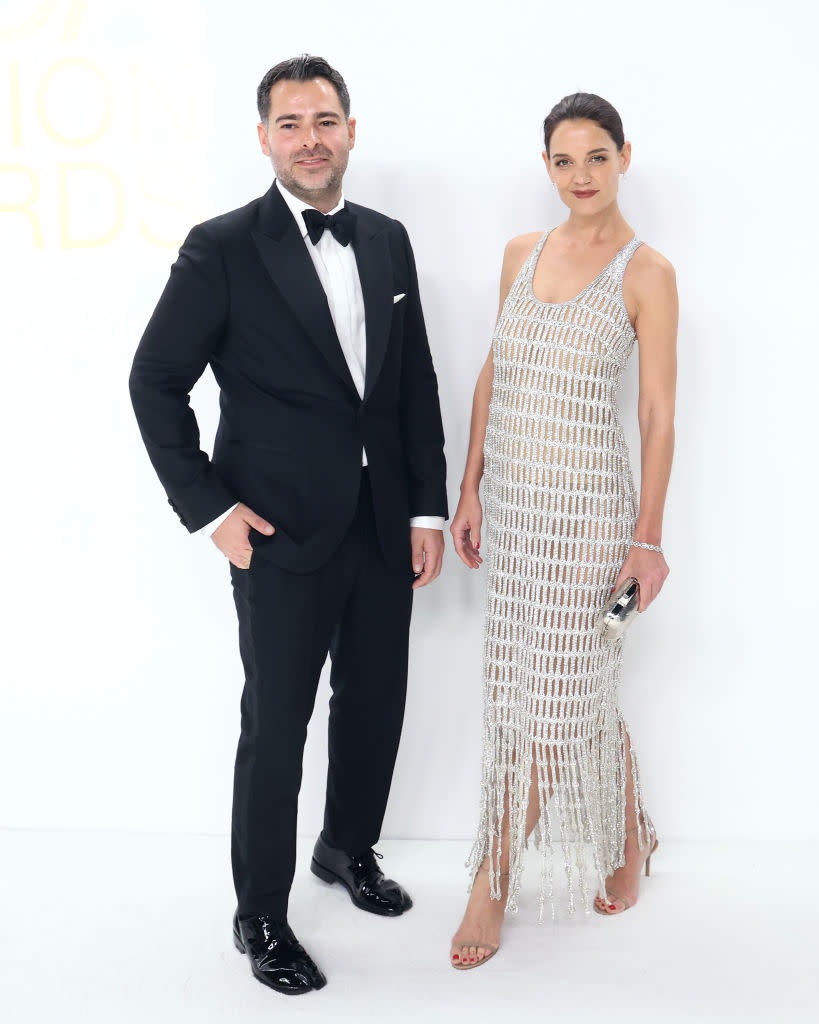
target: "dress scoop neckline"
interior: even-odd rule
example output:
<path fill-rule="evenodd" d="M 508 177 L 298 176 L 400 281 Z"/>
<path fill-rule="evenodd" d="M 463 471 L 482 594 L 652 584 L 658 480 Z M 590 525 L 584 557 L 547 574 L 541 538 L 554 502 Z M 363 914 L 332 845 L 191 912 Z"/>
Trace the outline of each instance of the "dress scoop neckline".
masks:
<path fill-rule="evenodd" d="M 534 292 L 533 285 L 534 277 L 540 256 L 548 238 L 556 228 L 552 228 L 545 232 L 541 239 L 537 244 L 530 272 L 527 276 L 527 289 L 530 297 L 539 305 L 557 307 L 571 304 L 576 302 L 600 279 L 616 260 L 637 238 L 636 233 L 616 252 L 612 258 L 591 281 L 578 292 L 573 298 L 556 302 L 551 302 L 539 299 Z"/>

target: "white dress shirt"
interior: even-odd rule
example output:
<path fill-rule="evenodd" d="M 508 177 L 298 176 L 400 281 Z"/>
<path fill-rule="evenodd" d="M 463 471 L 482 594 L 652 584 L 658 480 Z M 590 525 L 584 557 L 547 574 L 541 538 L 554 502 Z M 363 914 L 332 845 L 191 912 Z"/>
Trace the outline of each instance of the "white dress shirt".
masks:
<path fill-rule="evenodd" d="M 276 186 L 292 213 L 314 265 L 321 284 L 326 294 L 329 307 L 340 345 L 359 396 L 363 399 L 366 371 L 366 330 L 364 302 L 353 245 L 342 246 L 329 230 L 325 230 L 316 245 L 311 244 L 302 211 L 314 208 L 294 196 L 277 181 Z M 410 526 L 443 530 L 445 521 L 441 516 L 418 516 L 410 519 Z M 233 510 L 235 505 L 199 531 L 209 538 Z M 343 194 L 339 203 L 328 215 L 334 214 L 344 207 Z M 366 451 L 362 449 L 362 467 L 367 465 Z"/>

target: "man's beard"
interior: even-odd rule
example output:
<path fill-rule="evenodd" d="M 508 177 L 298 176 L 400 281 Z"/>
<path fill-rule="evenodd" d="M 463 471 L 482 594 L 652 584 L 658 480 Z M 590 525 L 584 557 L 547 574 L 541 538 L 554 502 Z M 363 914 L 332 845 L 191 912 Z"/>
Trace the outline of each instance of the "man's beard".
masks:
<path fill-rule="evenodd" d="M 332 195 L 340 190 L 346 165 L 346 161 L 344 166 L 331 165 L 327 176 L 320 180 L 312 179 L 303 182 L 290 168 L 277 170 L 277 177 L 285 188 L 290 192 L 305 201 L 325 195 Z"/>

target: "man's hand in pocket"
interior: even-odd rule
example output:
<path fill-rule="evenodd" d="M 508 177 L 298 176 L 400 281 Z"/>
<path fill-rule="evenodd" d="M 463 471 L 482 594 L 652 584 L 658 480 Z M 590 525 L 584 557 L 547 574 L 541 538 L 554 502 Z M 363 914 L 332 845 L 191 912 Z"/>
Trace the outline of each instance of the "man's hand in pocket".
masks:
<path fill-rule="evenodd" d="M 271 535 L 276 532 L 273 526 L 255 513 L 246 505 L 239 503 L 213 533 L 210 538 L 234 566 L 240 569 L 248 569 L 253 551 L 248 539 L 251 527 L 264 534 Z"/>

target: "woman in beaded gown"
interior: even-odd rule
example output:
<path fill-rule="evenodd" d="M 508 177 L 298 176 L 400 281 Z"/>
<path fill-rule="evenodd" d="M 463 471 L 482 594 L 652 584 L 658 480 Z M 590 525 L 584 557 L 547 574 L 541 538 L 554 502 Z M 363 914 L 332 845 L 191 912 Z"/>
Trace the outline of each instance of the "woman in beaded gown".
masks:
<path fill-rule="evenodd" d="M 652 603 L 669 572 L 660 545 L 663 511 L 673 452 L 677 303 L 673 267 L 635 236 L 618 208 L 618 186 L 632 155 L 616 110 L 598 95 L 579 93 L 561 99 L 544 121 L 544 159 L 550 179 L 571 214 L 558 228 L 513 239 L 506 247 L 501 278 L 501 304 L 492 346 L 476 386 L 466 470 L 451 530 L 458 554 L 470 568 L 479 568 L 481 523 L 486 520 L 488 577 L 485 619 L 483 752 L 479 827 L 469 863 L 473 882 L 466 912 L 452 943 L 451 962 L 459 970 L 480 965 L 498 950 L 504 910 L 516 911 L 521 890 L 523 852 L 531 836 L 542 852 L 539 895 L 541 916 L 547 903 L 555 910 L 554 861 L 563 861 L 570 912 L 578 903 L 606 915 L 618 914 L 636 902 L 639 877 L 658 841 L 642 799 L 637 762 L 617 701 L 624 639 L 604 640 L 594 627 L 600 610 L 616 586 L 632 575 L 640 581 L 640 612 Z M 615 398 L 636 340 L 639 348 L 639 422 L 641 438 L 641 494 L 638 502 Z M 477 493 L 484 477 L 484 509 Z"/>

